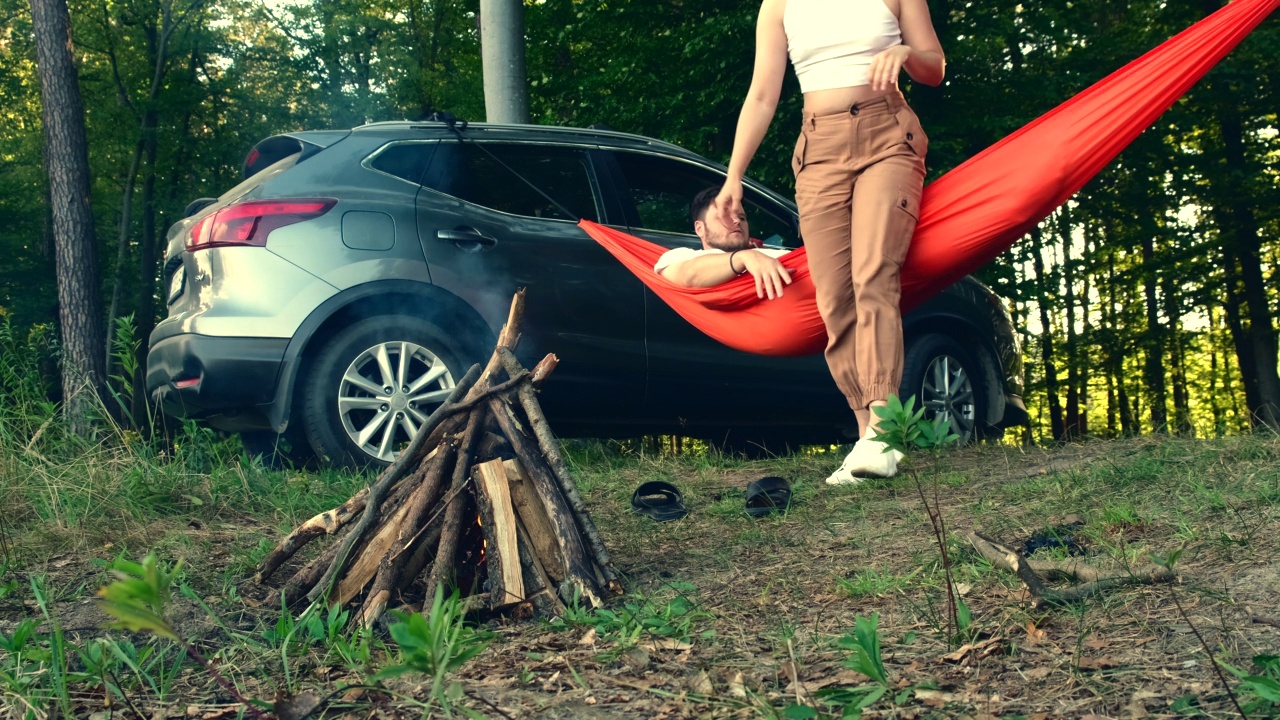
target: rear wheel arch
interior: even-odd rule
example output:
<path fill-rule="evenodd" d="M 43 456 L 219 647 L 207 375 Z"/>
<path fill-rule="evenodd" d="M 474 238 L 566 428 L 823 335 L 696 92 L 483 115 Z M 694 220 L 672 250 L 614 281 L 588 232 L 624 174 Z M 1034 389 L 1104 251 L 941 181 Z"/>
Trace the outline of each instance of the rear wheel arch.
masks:
<path fill-rule="evenodd" d="M 294 335 L 286 350 L 275 397 L 268 412 L 268 419 L 277 432 L 283 432 L 288 423 L 297 417 L 298 385 L 324 343 L 356 322 L 380 315 L 409 315 L 418 317 L 452 333 L 458 347 L 470 360 L 480 361 L 496 344 L 496 337 L 479 314 L 461 298 L 437 286 L 409 281 L 396 280 L 363 284 L 329 299 L 313 312 Z"/>

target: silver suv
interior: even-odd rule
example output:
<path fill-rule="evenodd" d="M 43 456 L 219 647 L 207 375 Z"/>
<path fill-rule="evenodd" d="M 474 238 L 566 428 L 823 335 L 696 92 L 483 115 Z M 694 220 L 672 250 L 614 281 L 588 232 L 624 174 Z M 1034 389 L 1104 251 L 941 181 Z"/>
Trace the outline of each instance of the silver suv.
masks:
<path fill-rule="evenodd" d="M 687 210 L 693 194 L 723 181 L 723 167 L 666 142 L 606 130 L 390 121 L 343 131 L 301 132 L 267 138 L 251 150 L 244 165 L 245 180 L 219 197 L 197 200 L 170 230 L 164 272 L 168 314 L 151 335 L 146 387 L 169 415 L 204 419 L 214 427 L 242 433 L 251 448 L 288 447 L 298 461 L 310 455 L 348 466 L 390 461 L 470 364 L 488 356 L 516 288 L 527 288 L 527 309 L 519 355 L 527 363 L 553 351 L 562 361 L 543 395 L 546 412 L 562 436 L 624 437 L 658 432 L 704 437 L 730 448 L 841 440 L 853 432 L 851 416 L 819 356 L 781 359 L 753 356 L 721 346 L 686 323 L 574 224 L 572 214 L 610 225 L 669 247 L 698 245 Z M 920 396 L 933 414 L 943 414 L 965 438 L 989 437 L 1025 420 L 1018 341 L 999 297 L 968 277 L 905 317 L 906 368 L 901 394 Z M 799 247 L 795 205 L 769 189 L 750 183 L 746 199 L 753 230 L 770 244 Z M 556 202 L 534 191 L 522 178 L 532 181 Z"/>

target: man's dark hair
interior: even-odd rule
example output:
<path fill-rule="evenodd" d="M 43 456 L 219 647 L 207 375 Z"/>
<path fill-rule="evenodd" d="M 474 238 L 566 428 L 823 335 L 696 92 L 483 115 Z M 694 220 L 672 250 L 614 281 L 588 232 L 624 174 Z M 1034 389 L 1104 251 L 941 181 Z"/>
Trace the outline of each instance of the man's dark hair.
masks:
<path fill-rule="evenodd" d="M 706 212 L 720 191 L 720 187 L 709 187 L 699 192 L 693 199 L 690 208 L 690 214 L 693 221 L 705 221 Z"/>

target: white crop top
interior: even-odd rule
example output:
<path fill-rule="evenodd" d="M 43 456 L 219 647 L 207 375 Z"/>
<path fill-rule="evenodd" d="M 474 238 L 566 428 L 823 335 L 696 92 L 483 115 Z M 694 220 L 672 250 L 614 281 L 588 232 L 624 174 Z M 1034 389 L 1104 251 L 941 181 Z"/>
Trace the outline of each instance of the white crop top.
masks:
<path fill-rule="evenodd" d="M 788 52 L 803 92 L 869 84 L 869 64 L 876 55 L 886 49 L 902 43 L 900 26 L 897 18 L 882 0 L 787 0 L 783 19 L 788 45 Z"/>

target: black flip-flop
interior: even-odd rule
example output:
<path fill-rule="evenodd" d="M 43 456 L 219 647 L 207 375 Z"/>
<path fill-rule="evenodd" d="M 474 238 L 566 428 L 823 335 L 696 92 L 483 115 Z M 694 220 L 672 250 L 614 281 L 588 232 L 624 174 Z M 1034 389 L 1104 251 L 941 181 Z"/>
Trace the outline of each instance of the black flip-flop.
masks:
<path fill-rule="evenodd" d="M 791 489 L 788 481 L 781 477 L 775 476 L 767 476 L 751 482 L 746 488 L 746 512 L 753 517 L 761 517 L 776 512 L 782 512 L 789 509 L 791 500 Z"/>
<path fill-rule="evenodd" d="M 635 512 L 645 515 L 658 522 L 663 522 L 675 520 L 685 517 L 689 512 L 683 503 L 683 496 L 679 489 L 669 483 L 658 481 L 650 481 L 642 484 L 634 491 L 632 499 L 632 507 Z"/>

